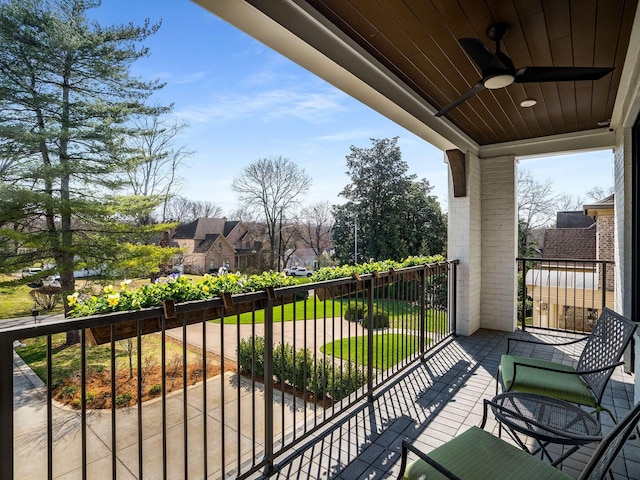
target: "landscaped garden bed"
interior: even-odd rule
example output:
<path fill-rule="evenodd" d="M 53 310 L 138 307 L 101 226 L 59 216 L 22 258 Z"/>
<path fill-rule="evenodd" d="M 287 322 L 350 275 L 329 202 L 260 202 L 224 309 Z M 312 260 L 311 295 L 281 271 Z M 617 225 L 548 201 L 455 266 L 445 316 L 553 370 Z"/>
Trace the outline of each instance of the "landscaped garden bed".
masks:
<path fill-rule="evenodd" d="M 74 408 L 81 408 L 81 380 L 80 345 L 66 345 L 64 334 L 52 335 L 52 373 L 52 397 L 58 401 Z M 186 383 L 183 379 L 183 347 L 181 342 L 166 336 L 166 374 L 165 387 L 167 393 L 181 390 L 185 383 L 188 386 L 223 373 L 219 356 L 209 353 L 206 357 L 206 375 L 204 371 L 202 352 L 194 347 L 187 347 L 187 369 Z M 86 390 L 85 401 L 87 408 L 96 409 L 111 408 L 112 403 L 111 378 L 111 349 L 107 346 L 94 346 L 87 348 L 86 371 Z M 138 384 L 137 353 L 135 349 L 135 342 L 123 341 L 116 343 L 116 378 L 115 401 L 116 407 L 125 407 L 135 405 L 138 400 Z M 161 336 L 157 334 L 142 336 L 142 357 L 141 361 L 142 389 L 142 402 L 161 396 L 162 391 Z M 16 351 L 41 379 L 46 383 L 46 337 L 37 337 L 25 341 L 24 347 L 17 347 Z M 236 372 L 235 364 L 227 361 L 223 370 Z"/>

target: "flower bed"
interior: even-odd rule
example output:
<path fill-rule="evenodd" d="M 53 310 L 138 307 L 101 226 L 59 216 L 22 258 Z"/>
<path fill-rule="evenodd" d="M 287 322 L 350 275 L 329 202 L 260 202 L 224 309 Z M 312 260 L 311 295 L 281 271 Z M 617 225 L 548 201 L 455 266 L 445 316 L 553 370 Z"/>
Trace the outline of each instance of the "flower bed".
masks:
<path fill-rule="evenodd" d="M 281 273 L 275 272 L 264 272 L 263 274 L 249 276 L 233 273 L 217 276 L 205 275 L 203 280 L 195 282 L 185 277 L 178 275 L 171 275 L 165 280 L 160 280 L 134 290 L 128 288 L 129 282 L 125 280 L 121 283 L 120 290 L 116 291 L 111 285 L 104 288 L 104 293 L 99 296 L 81 297 L 78 291 L 67 297 L 71 310 L 70 317 L 79 317 L 111 312 L 137 310 L 144 308 L 158 306 L 168 299 L 176 303 L 198 300 L 205 300 L 220 297 L 224 294 L 237 294 L 264 290 L 270 287 L 274 288 L 296 284 L 295 280 Z"/>

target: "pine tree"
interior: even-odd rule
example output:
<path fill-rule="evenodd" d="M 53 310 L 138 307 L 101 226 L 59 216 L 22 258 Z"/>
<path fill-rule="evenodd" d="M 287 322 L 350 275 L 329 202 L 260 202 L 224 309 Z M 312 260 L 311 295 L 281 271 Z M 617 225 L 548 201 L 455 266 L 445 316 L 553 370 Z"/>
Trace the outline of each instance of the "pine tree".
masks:
<path fill-rule="evenodd" d="M 150 52 L 139 44 L 158 30 L 160 24 L 152 24 L 147 20 L 141 27 L 132 24 L 104 27 L 88 20 L 87 11 L 100 5 L 96 0 L 10 0 L 0 5 L 0 119 L 0 244 L 0 272 L 10 272 L 23 265 L 31 265 L 35 261 L 53 260 L 60 275 L 63 292 L 74 291 L 74 269 L 83 264 L 105 266 L 119 244 L 126 241 L 134 244 L 167 227 L 163 225 L 139 228 L 134 221 L 160 203 L 158 198 L 119 197 L 130 157 L 124 140 L 135 134 L 134 116 L 157 115 L 168 110 L 159 106 L 149 106 L 147 102 L 152 94 L 164 86 L 157 81 L 145 81 L 130 75 L 130 65 Z"/>

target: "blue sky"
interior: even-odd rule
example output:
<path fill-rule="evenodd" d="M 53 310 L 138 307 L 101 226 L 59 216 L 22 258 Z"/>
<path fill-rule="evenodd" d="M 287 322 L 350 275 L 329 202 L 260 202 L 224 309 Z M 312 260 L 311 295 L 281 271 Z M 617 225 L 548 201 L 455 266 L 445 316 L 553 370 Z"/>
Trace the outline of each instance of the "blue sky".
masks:
<path fill-rule="evenodd" d="M 177 141 L 194 153 L 179 173 L 184 180 L 181 195 L 193 200 L 207 200 L 220 206 L 228 216 L 238 207 L 237 197 L 230 187 L 233 177 L 238 176 L 243 167 L 260 158 L 281 155 L 296 163 L 313 177 L 313 184 L 303 203 L 308 204 L 326 200 L 333 204 L 343 202 L 338 194 L 347 183 L 345 158 L 351 145 L 366 147 L 371 145 L 370 138 L 387 138 L 398 136 L 403 158 L 409 164 L 409 172 L 429 181 L 442 206 L 446 211 L 447 187 L 447 172 L 441 151 L 340 91 L 188 0 L 103 0 L 102 6 L 89 13 L 103 25 L 127 23 L 142 24 L 147 17 L 153 22 L 162 20 L 160 31 L 145 42 L 152 55 L 135 63 L 131 72 L 146 79 L 158 78 L 168 85 L 154 96 L 162 104 L 175 103 L 174 116 L 189 122 L 190 128 Z M 531 171 L 538 181 L 553 179 L 554 191 L 585 197 L 585 192 L 598 184 L 606 190 L 613 184 L 611 151 L 585 154 L 522 160 L 521 167 Z"/>

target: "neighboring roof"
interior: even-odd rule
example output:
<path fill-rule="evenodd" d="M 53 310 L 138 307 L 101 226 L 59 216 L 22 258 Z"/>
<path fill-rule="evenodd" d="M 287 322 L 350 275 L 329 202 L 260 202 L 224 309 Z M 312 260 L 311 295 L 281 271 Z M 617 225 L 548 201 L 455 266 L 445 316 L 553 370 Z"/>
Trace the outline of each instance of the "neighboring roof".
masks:
<path fill-rule="evenodd" d="M 596 216 L 600 214 L 611 215 L 614 209 L 614 194 L 591 204 L 587 204 L 583 205 L 583 210 L 586 215 Z"/>
<path fill-rule="evenodd" d="M 176 239 L 187 239 L 204 240 L 207 235 L 214 233 L 225 235 L 226 227 L 226 223 L 235 223 L 233 222 L 227 222 L 226 218 L 200 218 L 192 222 L 178 226 L 173 236 Z"/>
<path fill-rule="evenodd" d="M 215 243 L 220 237 L 220 234 L 208 234 L 202 242 L 201 242 L 194 248 L 193 253 L 206 253 Z"/>
<path fill-rule="evenodd" d="M 556 228 L 561 229 L 589 228 L 595 221 L 592 217 L 588 216 L 582 211 L 563 211 L 561 212 L 557 212 Z"/>
<path fill-rule="evenodd" d="M 230 234 L 233 229 L 241 222 L 239 221 L 226 221 L 224 225 L 224 229 L 223 234 L 226 237 Z"/>
<path fill-rule="evenodd" d="M 548 229 L 545 233 L 543 258 L 583 259 L 596 259 L 596 229 L 592 227 L 584 229 L 577 228 L 557 229 Z"/>

